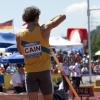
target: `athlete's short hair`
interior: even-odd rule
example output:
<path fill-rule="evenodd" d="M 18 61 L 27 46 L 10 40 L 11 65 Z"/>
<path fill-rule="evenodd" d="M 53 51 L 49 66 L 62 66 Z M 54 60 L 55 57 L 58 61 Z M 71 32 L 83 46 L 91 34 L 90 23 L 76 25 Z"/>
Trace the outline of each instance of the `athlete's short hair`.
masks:
<path fill-rule="evenodd" d="M 24 9 L 24 12 L 22 16 L 23 21 L 27 22 L 25 23 L 34 22 L 35 18 L 40 15 L 41 12 L 40 11 L 37 7 L 33 6 L 29 7 L 28 7 Z"/>

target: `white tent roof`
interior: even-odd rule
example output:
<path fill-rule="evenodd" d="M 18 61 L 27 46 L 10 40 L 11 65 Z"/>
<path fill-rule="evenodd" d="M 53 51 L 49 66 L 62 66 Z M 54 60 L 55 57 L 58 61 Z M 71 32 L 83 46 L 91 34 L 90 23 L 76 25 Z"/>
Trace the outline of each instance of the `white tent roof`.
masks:
<path fill-rule="evenodd" d="M 83 48 L 83 44 L 81 43 L 75 43 L 65 39 L 61 37 L 50 37 L 49 40 L 49 44 L 52 45 L 50 46 L 55 48 L 58 49 L 68 49 L 66 50 L 71 49 L 76 49 Z"/>
<path fill-rule="evenodd" d="M 100 55 L 100 50 L 96 52 L 95 55 Z"/>

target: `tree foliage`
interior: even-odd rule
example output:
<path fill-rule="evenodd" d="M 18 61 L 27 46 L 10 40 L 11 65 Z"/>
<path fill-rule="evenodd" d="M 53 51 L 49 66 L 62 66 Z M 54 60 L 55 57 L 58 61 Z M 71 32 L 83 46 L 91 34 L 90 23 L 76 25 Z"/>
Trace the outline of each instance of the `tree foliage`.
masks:
<path fill-rule="evenodd" d="M 97 26 L 96 29 L 92 30 L 90 33 L 90 37 L 91 51 L 91 52 L 92 57 L 95 53 L 96 52 L 100 50 L 100 26 Z"/>

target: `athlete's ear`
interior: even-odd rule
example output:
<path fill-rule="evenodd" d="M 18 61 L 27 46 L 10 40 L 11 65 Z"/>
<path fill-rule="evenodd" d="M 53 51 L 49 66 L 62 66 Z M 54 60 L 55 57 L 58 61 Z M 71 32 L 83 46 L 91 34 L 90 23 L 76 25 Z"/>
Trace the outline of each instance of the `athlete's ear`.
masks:
<path fill-rule="evenodd" d="M 39 16 L 36 16 L 35 21 L 38 22 L 39 20 Z"/>

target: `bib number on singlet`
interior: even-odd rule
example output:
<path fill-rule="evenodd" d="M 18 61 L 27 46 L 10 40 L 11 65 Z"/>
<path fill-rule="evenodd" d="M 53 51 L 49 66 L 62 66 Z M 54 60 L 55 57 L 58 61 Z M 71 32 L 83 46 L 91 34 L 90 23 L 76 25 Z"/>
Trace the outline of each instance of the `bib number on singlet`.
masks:
<path fill-rule="evenodd" d="M 34 43 L 30 43 L 24 44 L 24 51 L 26 58 L 28 58 L 37 57 L 42 55 L 42 52 L 40 42 L 32 42 Z"/>

